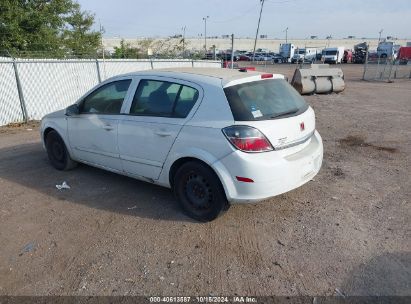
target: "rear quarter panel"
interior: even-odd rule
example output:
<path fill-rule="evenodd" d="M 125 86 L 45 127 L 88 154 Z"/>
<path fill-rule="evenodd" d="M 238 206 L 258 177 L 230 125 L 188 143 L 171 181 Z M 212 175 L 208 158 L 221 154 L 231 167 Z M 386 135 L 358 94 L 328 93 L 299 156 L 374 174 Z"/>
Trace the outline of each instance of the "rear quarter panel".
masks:
<path fill-rule="evenodd" d="M 190 157 L 198 159 L 213 167 L 213 163 L 233 152 L 234 149 L 222 133 L 222 128 L 229 126 L 234 124 L 234 120 L 227 100 L 222 87 L 211 85 L 202 85 L 204 89 L 204 96 L 200 105 L 191 119 L 184 125 L 176 139 L 168 155 L 163 167 L 158 183 L 165 186 L 169 186 L 169 171 L 173 163 L 179 159 L 186 157 Z"/>

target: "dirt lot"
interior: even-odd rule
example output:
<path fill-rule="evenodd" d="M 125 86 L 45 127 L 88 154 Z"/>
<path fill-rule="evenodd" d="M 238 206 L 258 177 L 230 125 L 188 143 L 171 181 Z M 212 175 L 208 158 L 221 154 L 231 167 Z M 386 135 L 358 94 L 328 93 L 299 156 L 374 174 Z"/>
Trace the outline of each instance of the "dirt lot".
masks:
<path fill-rule="evenodd" d="M 70 172 L 58 172 L 51 167 L 41 146 L 37 124 L 0 129 L 0 294 L 15 295 L 298 295 L 411 295 L 410 183 L 411 121 L 411 82 L 373 83 L 360 81 L 361 67 L 354 65 L 343 66 L 348 89 L 341 94 L 307 96 L 306 100 L 316 110 L 318 129 L 323 138 L 325 151 L 323 167 L 315 179 L 298 189 L 255 205 L 236 205 L 214 222 L 203 224 L 194 222 L 180 213 L 179 206 L 169 190 L 110 173 L 84 165 Z M 277 65 L 274 70 L 292 77 L 292 68 L 288 65 Z M 55 185 L 65 181 L 72 187 L 68 190 L 57 190 Z"/>

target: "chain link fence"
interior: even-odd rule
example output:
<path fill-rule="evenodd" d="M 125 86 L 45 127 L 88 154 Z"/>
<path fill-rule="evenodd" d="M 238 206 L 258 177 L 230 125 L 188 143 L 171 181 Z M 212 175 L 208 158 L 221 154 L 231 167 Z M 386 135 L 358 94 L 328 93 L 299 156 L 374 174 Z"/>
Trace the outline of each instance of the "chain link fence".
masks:
<path fill-rule="evenodd" d="M 0 125 L 4 125 L 11 122 L 20 121 L 24 118 L 19 96 L 19 91 L 18 91 L 14 65 L 12 61 L 5 58 L 0 58 L 5 62 L 0 64 L 0 97 L 1 95 L 0 104 Z"/>
<path fill-rule="evenodd" d="M 109 59 L 105 60 L 99 59 L 71 59 L 65 60 L 43 59 L 14 59 L 6 57 L 0 57 L 0 125 L 31 120 L 38 120 L 48 113 L 67 107 L 98 83 L 116 75 L 137 71 L 161 68 L 180 67 L 221 67 L 221 61 L 182 60 L 157 60 Z"/>
<path fill-rule="evenodd" d="M 411 61 L 405 61 L 393 60 L 389 58 L 369 58 L 367 57 L 364 65 L 363 80 L 376 81 L 382 81 L 389 82 L 393 81 L 397 79 L 411 79 Z"/>

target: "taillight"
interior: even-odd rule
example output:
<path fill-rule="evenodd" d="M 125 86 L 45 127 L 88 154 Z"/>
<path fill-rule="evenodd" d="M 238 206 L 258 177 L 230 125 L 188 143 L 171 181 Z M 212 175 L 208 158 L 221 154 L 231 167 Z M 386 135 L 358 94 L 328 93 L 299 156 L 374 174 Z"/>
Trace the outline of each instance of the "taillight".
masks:
<path fill-rule="evenodd" d="M 223 129 L 222 130 L 224 134 L 231 144 L 236 148 L 242 151 L 247 152 L 263 152 L 272 151 L 273 147 L 268 140 L 258 129 L 248 126 L 231 126 Z"/>

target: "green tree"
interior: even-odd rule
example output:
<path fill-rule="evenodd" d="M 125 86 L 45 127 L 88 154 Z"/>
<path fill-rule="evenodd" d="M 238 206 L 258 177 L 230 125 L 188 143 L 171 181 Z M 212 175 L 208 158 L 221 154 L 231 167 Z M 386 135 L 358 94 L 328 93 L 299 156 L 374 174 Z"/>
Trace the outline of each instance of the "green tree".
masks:
<path fill-rule="evenodd" d="M 124 39 L 121 39 L 119 47 L 114 46 L 114 53 L 111 57 L 120 59 L 127 58 L 139 58 L 139 52 L 138 48 L 130 47 L 132 46 L 128 43 L 126 43 Z"/>
<path fill-rule="evenodd" d="M 91 52 L 95 53 L 100 43 L 100 33 L 92 31 L 91 28 L 94 22 L 94 16 L 90 13 L 81 11 L 80 5 L 73 0 L 0 0 L 0 50 L 6 50 L 15 55 L 25 55 L 33 57 L 37 55 L 42 57 L 47 56 L 61 57 Z"/>
<path fill-rule="evenodd" d="M 151 47 L 153 42 L 153 40 L 148 38 L 138 42 L 135 47 L 128 43 L 123 39 L 120 42 L 120 46 L 118 47 L 114 46 L 114 53 L 112 54 L 112 58 L 126 58 L 141 59 L 145 59 L 149 57 L 148 55 L 148 51 Z"/>
<path fill-rule="evenodd" d="M 74 3 L 72 8 L 69 14 L 65 19 L 66 24 L 66 28 L 63 32 L 64 46 L 74 54 L 75 56 L 80 57 L 95 55 L 97 49 L 101 43 L 101 32 L 94 32 L 90 30 L 94 23 L 94 16 L 87 12 L 82 12 L 79 3 Z"/>

